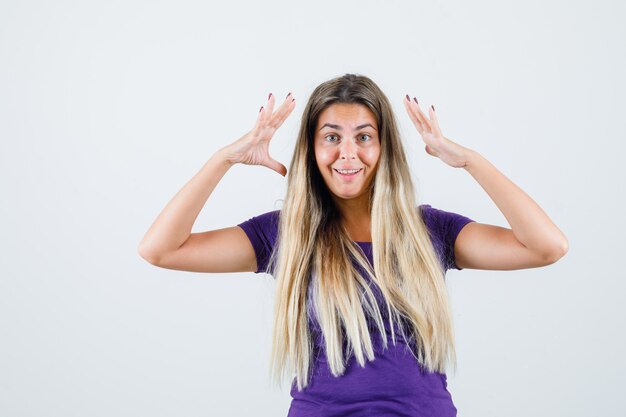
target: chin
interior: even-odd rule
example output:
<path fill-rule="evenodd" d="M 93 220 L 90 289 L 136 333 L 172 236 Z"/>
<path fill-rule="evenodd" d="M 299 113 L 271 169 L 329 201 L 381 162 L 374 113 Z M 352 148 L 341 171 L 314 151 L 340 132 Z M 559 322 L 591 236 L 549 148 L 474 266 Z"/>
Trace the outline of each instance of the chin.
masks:
<path fill-rule="evenodd" d="M 345 200 L 348 200 L 357 198 L 361 197 L 364 193 L 363 192 L 355 193 L 342 193 L 332 192 L 331 190 L 331 194 L 337 198 Z"/>

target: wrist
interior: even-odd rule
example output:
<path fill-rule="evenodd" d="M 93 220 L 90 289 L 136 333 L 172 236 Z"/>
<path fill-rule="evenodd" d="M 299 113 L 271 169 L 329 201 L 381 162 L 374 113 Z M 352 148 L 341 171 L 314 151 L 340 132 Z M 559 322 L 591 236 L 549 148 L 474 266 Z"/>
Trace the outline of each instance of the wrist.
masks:
<path fill-rule="evenodd" d="M 216 160 L 220 163 L 227 166 L 229 168 L 236 164 L 236 163 L 232 157 L 231 153 L 227 146 L 218 150 L 211 158 Z"/>
<path fill-rule="evenodd" d="M 463 167 L 465 170 L 470 171 L 477 165 L 482 157 L 479 153 L 474 150 L 468 150 L 468 152 L 465 165 Z"/>
<path fill-rule="evenodd" d="M 227 168 L 229 168 L 236 164 L 230 154 L 228 147 L 224 147 L 215 152 L 211 159 L 215 160 L 215 162 Z"/>

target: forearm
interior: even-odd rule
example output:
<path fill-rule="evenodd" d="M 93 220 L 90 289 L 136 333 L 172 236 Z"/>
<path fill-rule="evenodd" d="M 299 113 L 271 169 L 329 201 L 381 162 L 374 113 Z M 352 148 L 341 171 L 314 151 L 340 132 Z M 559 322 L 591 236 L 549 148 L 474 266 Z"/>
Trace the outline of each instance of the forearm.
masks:
<path fill-rule="evenodd" d="M 465 168 L 483 188 L 506 218 L 515 236 L 524 246 L 538 253 L 549 255 L 556 253 L 565 253 L 569 247 L 567 239 L 536 202 L 520 188 L 505 176 L 485 158 L 476 151 L 470 150 Z"/>
<path fill-rule="evenodd" d="M 204 165 L 199 172 L 186 183 L 169 202 L 155 220 L 140 243 L 138 249 L 140 254 L 145 258 L 158 258 L 161 254 L 178 249 L 188 238 L 197 217 L 211 194 L 221 179 L 232 165 L 226 157 L 223 148 L 214 154 Z"/>

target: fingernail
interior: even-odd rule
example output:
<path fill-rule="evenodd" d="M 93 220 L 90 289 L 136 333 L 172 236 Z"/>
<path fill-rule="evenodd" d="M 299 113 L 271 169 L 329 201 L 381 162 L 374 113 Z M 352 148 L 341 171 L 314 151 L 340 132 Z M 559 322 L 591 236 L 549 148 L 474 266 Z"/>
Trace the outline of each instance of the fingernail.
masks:
<path fill-rule="evenodd" d="M 295 101 L 295 98 L 292 98 L 292 102 Z"/>
<path fill-rule="evenodd" d="M 287 99 L 291 94 L 291 93 L 290 91 L 286 97 Z"/>
<path fill-rule="evenodd" d="M 262 105 L 259 111 L 260 113 L 262 111 L 263 107 Z"/>
<path fill-rule="evenodd" d="M 268 97 L 268 101 L 271 97 L 272 95 L 272 93 L 269 93 Z"/>
<path fill-rule="evenodd" d="M 413 98 L 417 105 L 418 104 L 419 104 L 416 98 L 415 97 Z"/>
<path fill-rule="evenodd" d="M 408 94 L 406 96 L 406 100 L 409 101 L 410 101 L 410 98 Z"/>
<path fill-rule="evenodd" d="M 434 111 L 435 110 L 434 105 L 431 105 L 432 110 Z"/>

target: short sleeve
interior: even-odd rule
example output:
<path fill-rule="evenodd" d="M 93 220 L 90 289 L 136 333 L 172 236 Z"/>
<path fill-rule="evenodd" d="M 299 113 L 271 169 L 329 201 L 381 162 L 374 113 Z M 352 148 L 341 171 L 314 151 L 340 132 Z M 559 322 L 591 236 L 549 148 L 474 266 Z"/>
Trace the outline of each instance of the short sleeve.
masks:
<path fill-rule="evenodd" d="M 254 249 L 257 262 L 257 271 L 254 273 L 273 273 L 268 268 L 268 263 L 276 242 L 278 232 L 279 218 L 280 211 L 276 210 L 253 217 L 237 225 L 242 228 L 248 237 Z"/>
<path fill-rule="evenodd" d="M 433 244 L 440 257 L 445 270 L 453 269 L 462 270 L 456 263 L 454 251 L 454 244 L 459 233 L 464 226 L 469 223 L 475 221 L 463 215 L 456 213 L 434 208 L 427 204 L 420 205 L 424 220 L 429 230 Z"/>

